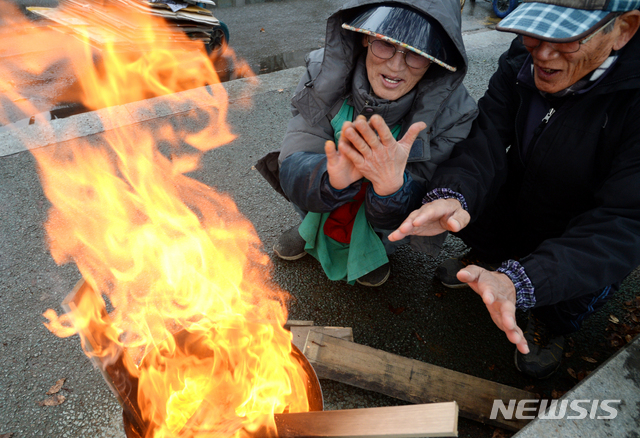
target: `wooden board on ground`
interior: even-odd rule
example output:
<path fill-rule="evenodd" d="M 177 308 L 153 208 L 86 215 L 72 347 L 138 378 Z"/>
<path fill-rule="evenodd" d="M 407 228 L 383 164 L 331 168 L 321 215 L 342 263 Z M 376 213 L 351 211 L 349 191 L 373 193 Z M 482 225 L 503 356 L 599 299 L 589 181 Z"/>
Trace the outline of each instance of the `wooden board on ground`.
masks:
<path fill-rule="evenodd" d="M 319 332 L 331 336 L 353 342 L 353 333 L 352 328 L 348 327 L 299 326 L 291 326 L 290 330 L 292 334 L 292 343 L 301 351 L 303 351 L 309 331 Z"/>
<path fill-rule="evenodd" d="M 456 402 L 371 408 L 284 414 L 276 414 L 275 419 L 279 438 L 312 437 L 386 438 L 431 437 L 454 437 L 458 435 L 457 429 L 458 407 Z"/>
<path fill-rule="evenodd" d="M 314 321 L 298 320 L 289 320 L 284 324 L 284 328 L 288 330 L 295 326 L 314 326 Z"/>
<path fill-rule="evenodd" d="M 330 336 L 319 332 L 310 331 L 303 352 L 318 374 L 330 379 L 414 403 L 424 403 L 456 401 L 463 417 L 512 430 L 519 430 L 530 420 L 506 420 L 499 413 L 496 419 L 490 420 L 494 400 L 502 400 L 507 406 L 510 400 L 537 399 L 535 394 L 512 387 L 390 353 Z"/>

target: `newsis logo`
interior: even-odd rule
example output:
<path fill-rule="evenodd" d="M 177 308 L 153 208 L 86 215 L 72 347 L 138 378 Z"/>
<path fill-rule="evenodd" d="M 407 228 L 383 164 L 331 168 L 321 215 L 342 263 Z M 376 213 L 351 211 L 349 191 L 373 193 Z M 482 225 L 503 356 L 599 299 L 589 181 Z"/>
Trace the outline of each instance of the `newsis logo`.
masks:
<path fill-rule="evenodd" d="M 559 401 L 553 399 L 549 404 L 549 400 L 523 399 L 518 402 L 515 400 L 510 400 L 508 406 L 501 400 L 494 400 L 492 410 L 489 419 L 496 420 L 499 411 L 505 420 L 521 419 L 534 419 L 537 417 L 541 419 L 563 419 L 568 414 L 567 419 L 574 420 L 585 419 L 588 415 L 590 419 L 607 420 L 615 419 L 618 413 L 617 409 L 611 405 L 622 403 L 621 400 L 589 400 L 587 399 L 570 401 L 566 400 Z M 599 409 L 608 415 L 598 415 Z"/>

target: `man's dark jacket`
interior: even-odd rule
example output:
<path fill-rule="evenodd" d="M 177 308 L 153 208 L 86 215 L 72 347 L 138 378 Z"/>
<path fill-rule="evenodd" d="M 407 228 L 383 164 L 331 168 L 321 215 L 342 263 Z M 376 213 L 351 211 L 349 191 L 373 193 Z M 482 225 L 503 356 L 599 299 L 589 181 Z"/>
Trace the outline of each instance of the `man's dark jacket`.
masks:
<path fill-rule="evenodd" d="M 438 168 L 429 187 L 449 187 L 465 196 L 472 218 L 501 231 L 499 237 L 488 236 L 490 249 L 505 259 L 518 259 L 535 287 L 536 307 L 552 304 L 599 290 L 623 279 L 640 264 L 640 35 L 637 34 L 619 53 L 619 58 L 611 71 L 587 93 L 567 96 L 537 139 L 528 146 L 526 158 L 522 153 L 522 140 L 530 102 L 539 92 L 533 87 L 518 81 L 517 76 L 525 62 L 530 63 L 528 53 L 517 40 L 500 59 L 498 70 L 491 79 L 488 90 L 479 103 L 481 115 L 476 121 L 469 138 L 456 146 L 450 159 Z M 490 138 L 493 127 L 498 131 L 500 142 Z"/>

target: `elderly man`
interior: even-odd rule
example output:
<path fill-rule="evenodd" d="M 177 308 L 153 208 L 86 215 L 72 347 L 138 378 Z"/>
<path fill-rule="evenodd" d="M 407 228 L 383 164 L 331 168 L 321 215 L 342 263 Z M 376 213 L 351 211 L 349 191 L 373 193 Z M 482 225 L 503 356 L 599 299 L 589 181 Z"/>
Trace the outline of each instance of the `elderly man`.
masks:
<path fill-rule="evenodd" d="M 534 2 L 526 0 L 496 28 L 518 34 L 508 51 L 503 54 L 485 95 L 479 102 L 480 113 L 489 117 L 490 123 L 476 123 L 468 139 L 458 144 L 449 159 L 437 169 L 421 208 L 412 212 L 389 238 L 395 240 L 410 235 L 433 235 L 448 229 L 473 249 L 463 258 L 446 260 L 435 273 L 447 287 L 470 287 L 481 296 L 495 323 L 517 347 L 515 361 L 519 371 L 543 379 L 556 372 L 562 357 L 564 336 L 579 329 L 583 320 L 604 304 L 640 261 L 640 38 L 636 33 L 640 24 L 640 0 L 549 0 Z M 524 333 L 516 324 L 515 309 L 531 310 Z"/>

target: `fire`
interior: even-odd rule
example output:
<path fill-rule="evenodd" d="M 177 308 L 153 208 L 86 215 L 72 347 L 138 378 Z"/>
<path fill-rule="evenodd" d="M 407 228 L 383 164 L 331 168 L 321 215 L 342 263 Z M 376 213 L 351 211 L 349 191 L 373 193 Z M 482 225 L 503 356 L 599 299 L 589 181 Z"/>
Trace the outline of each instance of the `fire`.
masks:
<path fill-rule="evenodd" d="M 110 107 L 163 95 L 164 104 L 184 106 L 182 91 L 210 84 L 209 102 L 186 116 L 208 121 L 208 128 L 196 132 L 168 123 L 161 130 L 152 132 L 139 125 L 108 131 L 95 143 L 60 144 L 33 151 L 45 192 L 52 205 L 46 225 L 52 256 L 58 264 L 74 261 L 86 282 L 98 294 L 89 293 L 73 312 L 61 315 L 50 309 L 45 314 L 48 329 L 63 337 L 88 329 L 96 336 L 107 339 L 113 347 L 102 350 L 85 349 L 87 354 L 114 359 L 124 348 L 135 361 L 128 371 L 139 379 L 138 400 L 148 437 L 244 437 L 259 429 L 275 435 L 274 413 L 308 411 L 303 368 L 291 357 L 291 335 L 282 327 L 286 320 L 285 293 L 265 282 L 264 267 L 268 262 L 254 227 L 241 214 L 231 199 L 186 175 L 198 167 L 201 153 L 230 142 L 235 137 L 225 122 L 228 99 L 204 50 L 180 38 L 160 39 L 155 37 L 164 22 L 149 15 L 138 14 L 118 3 L 119 13 L 125 13 L 129 21 L 135 20 L 142 36 L 133 50 L 121 50 L 102 21 L 88 13 L 82 18 L 91 22 L 91 37 L 66 29 L 58 35 L 67 49 L 53 60 L 76 69 L 83 104 L 90 108 Z M 26 41 L 42 42 L 42 29 L 30 28 Z M 94 47 L 96 33 L 104 40 L 98 64 Z M 113 309 L 107 317 L 96 310 L 104 307 L 103 296 Z M 25 64 L 23 68 L 37 75 L 39 67 Z M 3 21 L 3 26 L 25 26 L 29 24 Z M 16 103 L 19 99 L 5 89 L 5 97 Z M 100 7 L 115 7 L 116 1 Z"/>

